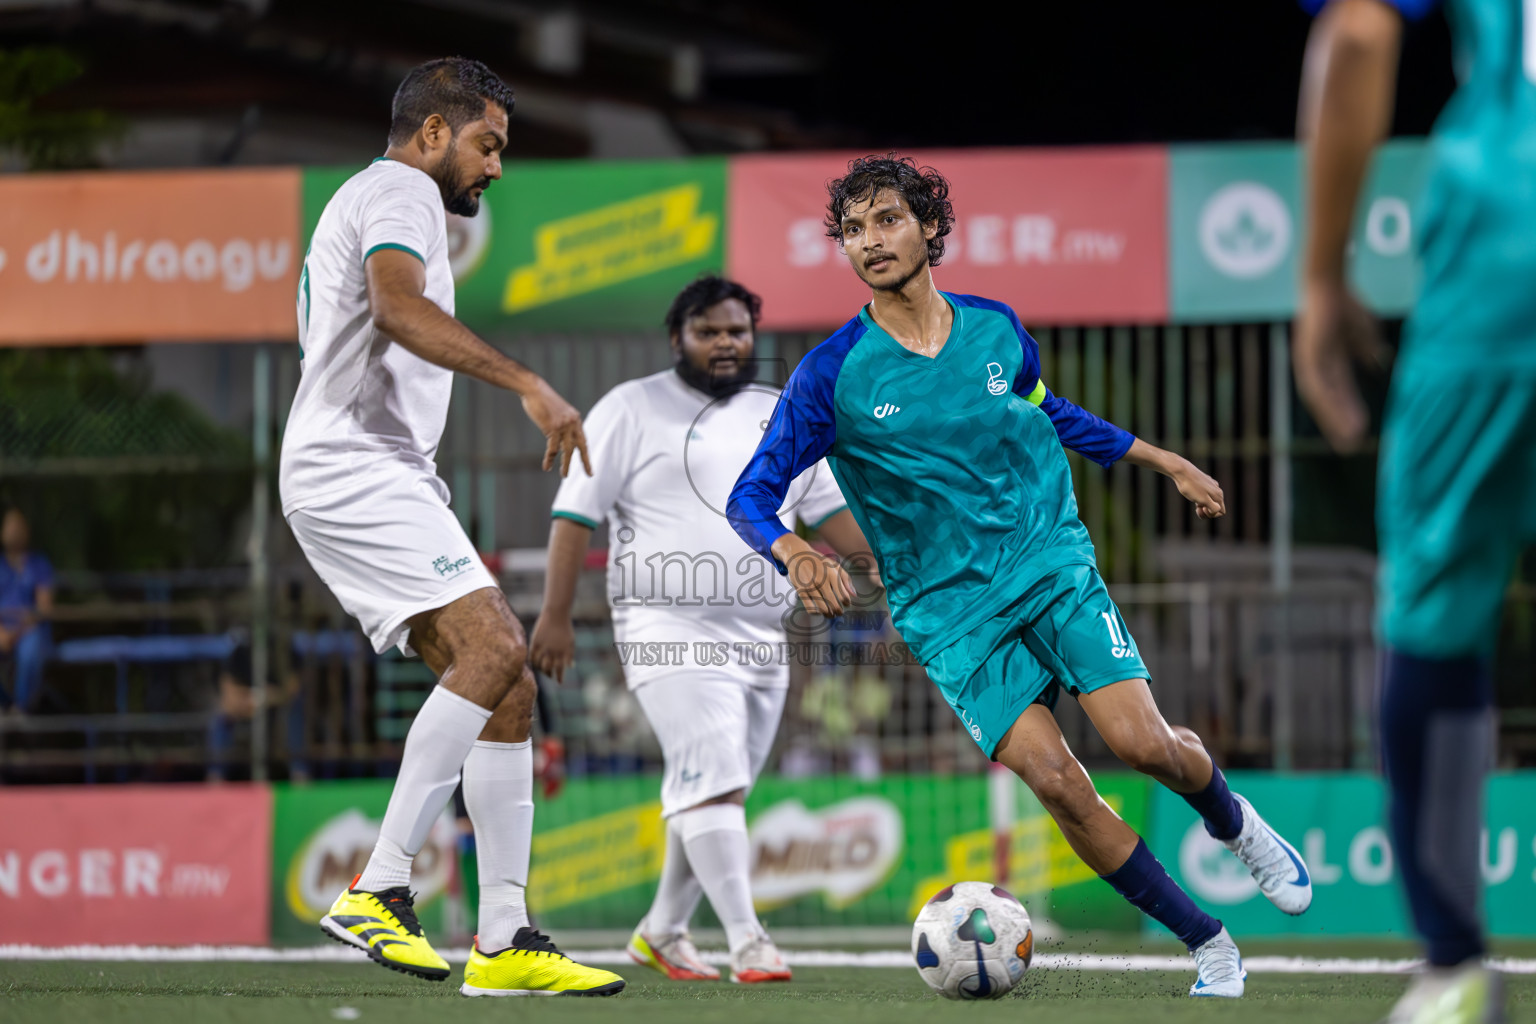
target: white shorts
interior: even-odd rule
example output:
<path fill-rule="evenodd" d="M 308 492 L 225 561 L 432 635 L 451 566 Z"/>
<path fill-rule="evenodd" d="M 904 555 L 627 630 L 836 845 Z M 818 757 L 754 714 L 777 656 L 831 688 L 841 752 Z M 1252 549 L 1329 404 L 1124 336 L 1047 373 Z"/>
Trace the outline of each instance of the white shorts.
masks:
<path fill-rule="evenodd" d="M 663 818 L 736 790 L 750 789 L 764 766 L 773 745 L 788 692 L 784 687 L 754 687 L 740 680 L 716 674 L 684 673 L 641 684 L 634 692 L 661 745 L 666 765 L 661 792 Z"/>
<path fill-rule="evenodd" d="M 498 586 L 447 504 L 445 485 L 434 475 L 400 473 L 382 477 L 366 488 L 328 496 L 288 513 L 287 522 L 310 564 L 347 611 L 358 620 L 378 654 L 396 645 L 406 654 L 415 654 L 408 645 L 408 620 L 417 614 L 439 608 L 474 591 Z"/>

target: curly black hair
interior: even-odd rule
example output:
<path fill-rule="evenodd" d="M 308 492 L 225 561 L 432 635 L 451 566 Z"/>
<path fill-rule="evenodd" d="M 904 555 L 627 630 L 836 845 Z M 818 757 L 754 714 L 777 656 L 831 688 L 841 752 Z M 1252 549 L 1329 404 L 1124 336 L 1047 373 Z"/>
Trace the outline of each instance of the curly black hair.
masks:
<path fill-rule="evenodd" d="M 944 239 L 952 230 L 954 219 L 949 182 L 933 167 L 918 167 L 912 158 L 899 156 L 893 152 L 883 156 L 870 155 L 849 161 L 846 175 L 828 182 L 827 187 L 829 199 L 825 224 L 828 237 L 841 243 L 843 215 L 849 206 L 871 199 L 882 190 L 896 191 L 922 225 L 937 224 L 936 234 L 927 243 L 929 266 L 939 266 L 944 253 Z"/>
<path fill-rule="evenodd" d="M 450 57 L 431 60 L 412 69 L 398 87 L 392 101 L 391 122 L 388 140 L 391 145 L 399 145 L 408 141 L 428 117 L 435 113 L 441 115 L 455 135 L 464 125 L 482 118 L 487 100 L 500 106 L 511 116 L 515 100 L 513 90 L 483 63 L 465 57 Z"/>
<path fill-rule="evenodd" d="M 740 300 L 748 309 L 754 330 L 761 315 L 762 299 L 739 283 L 705 271 L 681 290 L 671 304 L 664 319 L 670 337 L 680 338 L 685 320 L 718 303 L 731 299 Z"/>

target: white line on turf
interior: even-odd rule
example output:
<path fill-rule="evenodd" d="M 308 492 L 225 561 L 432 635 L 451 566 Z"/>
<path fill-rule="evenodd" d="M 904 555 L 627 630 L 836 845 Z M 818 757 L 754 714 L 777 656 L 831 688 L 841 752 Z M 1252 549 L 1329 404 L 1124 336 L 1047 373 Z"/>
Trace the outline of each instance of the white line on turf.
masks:
<path fill-rule="evenodd" d="M 153 947 L 141 946 L 66 946 L 0 945 L 0 960 L 131 962 L 366 962 L 357 951 L 338 946 L 286 948 L 219 946 Z M 1413 970 L 1419 962 L 1405 959 L 1345 958 L 1319 958 L 1261 956 L 1244 959 L 1244 966 L 1252 973 L 1311 974 L 1401 974 Z M 1117 955 L 1050 953 L 1036 955 L 1032 967 L 1046 969 L 1105 971 L 1189 971 L 1193 965 L 1188 957 L 1161 955 Z M 853 952 L 830 950 L 784 950 L 785 957 L 792 966 L 894 968 L 911 967 L 911 955 L 903 950 Z M 618 965 L 632 963 L 624 950 L 617 949 L 567 951 L 575 959 L 594 965 Z M 1496 969 L 1515 974 L 1536 974 L 1536 959 L 1492 959 Z M 439 951 L 450 962 L 465 962 L 470 950 L 461 948 Z M 715 963 L 726 963 L 726 955 L 705 953 L 703 959 Z"/>

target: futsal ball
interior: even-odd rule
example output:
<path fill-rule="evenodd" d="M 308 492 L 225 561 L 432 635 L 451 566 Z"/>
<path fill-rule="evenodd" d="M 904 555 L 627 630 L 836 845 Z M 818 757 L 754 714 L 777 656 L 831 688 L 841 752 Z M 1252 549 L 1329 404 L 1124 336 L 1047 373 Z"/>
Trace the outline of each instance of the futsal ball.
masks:
<path fill-rule="evenodd" d="M 919 974 L 934 991 L 951 1000 L 997 999 L 1017 986 L 1031 961 L 1033 950 L 1032 922 L 1024 906 L 1003 888 L 984 882 L 967 881 L 950 885 L 928 900 L 915 920 L 911 948 Z"/>

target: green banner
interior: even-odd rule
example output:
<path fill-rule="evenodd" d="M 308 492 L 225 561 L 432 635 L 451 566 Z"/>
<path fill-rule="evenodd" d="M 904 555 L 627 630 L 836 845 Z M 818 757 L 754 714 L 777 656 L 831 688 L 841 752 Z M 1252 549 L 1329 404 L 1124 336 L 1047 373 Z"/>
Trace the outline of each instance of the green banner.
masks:
<path fill-rule="evenodd" d="M 393 784 L 391 780 L 363 780 L 299 785 L 273 784 L 272 941 L 276 944 L 312 945 L 321 939 L 318 922 L 338 894 L 363 869 L 374 844 Z M 455 889 L 455 854 L 457 832 L 451 813 L 446 812 L 434 826 L 413 867 L 412 887 L 417 893 L 417 910 L 427 932 L 441 936 L 453 931 L 445 914 L 451 901 L 442 897 Z"/>
<path fill-rule="evenodd" d="M 1181 798 L 1161 787 L 1154 787 L 1149 844 L 1169 871 L 1203 907 L 1220 918 L 1234 934 L 1250 936 L 1308 934 L 1360 936 L 1407 933 L 1406 911 L 1385 820 L 1385 793 L 1379 777 L 1361 774 L 1276 775 L 1256 772 L 1234 772 L 1227 775 L 1233 790 L 1249 798 L 1269 824 L 1300 849 L 1313 877 L 1314 901 L 1307 913 L 1291 918 L 1271 906 L 1236 859 L 1209 835 Z M 1482 858 L 1488 920 L 1493 935 L 1536 937 L 1536 773 L 1500 774 L 1490 779 Z"/>
<path fill-rule="evenodd" d="M 1303 157 L 1299 148 L 1287 142 L 1214 146 L 1177 146 L 1170 149 L 1170 310 L 1174 321 L 1220 321 L 1289 318 L 1296 304 L 1303 240 Z M 1363 298 L 1381 315 L 1403 315 L 1410 308 L 1417 289 L 1412 212 L 1427 171 L 1427 149 L 1420 140 L 1403 140 L 1386 144 L 1378 153 L 1361 200 L 1351 243 L 1350 273 Z"/>
<path fill-rule="evenodd" d="M 1058 831 L 1020 784 L 1018 810 L 1002 845 L 991 826 L 989 780 L 984 776 L 892 776 L 868 782 L 850 778 L 762 779 L 748 801 L 754 897 L 768 926 L 906 925 L 932 893 L 956 880 L 999 880 L 999 854 L 1007 860 L 1006 884 L 1039 914 L 1042 902 L 1053 919 L 1067 927 L 1137 929 L 1138 916 L 1073 855 Z M 537 811 L 529 894 L 530 906 L 549 927 L 630 928 L 649 908 L 665 848 L 656 777 L 573 780 L 558 799 L 541 801 Z M 1138 830 L 1146 826 L 1148 783 L 1131 773 L 1107 773 L 1094 778 L 1107 802 Z M 712 921 L 706 905 L 697 923 Z"/>
<path fill-rule="evenodd" d="M 657 329 L 674 293 L 703 270 L 721 270 L 724 258 L 726 162 L 722 157 L 668 161 L 555 161 L 506 165 L 503 178 L 484 193 L 479 214 L 475 218 L 448 217 L 449 249 L 455 275 L 457 316 L 474 329 L 491 334 L 545 330 Z M 329 197 L 358 168 L 306 170 L 303 191 L 305 245 Z"/>

